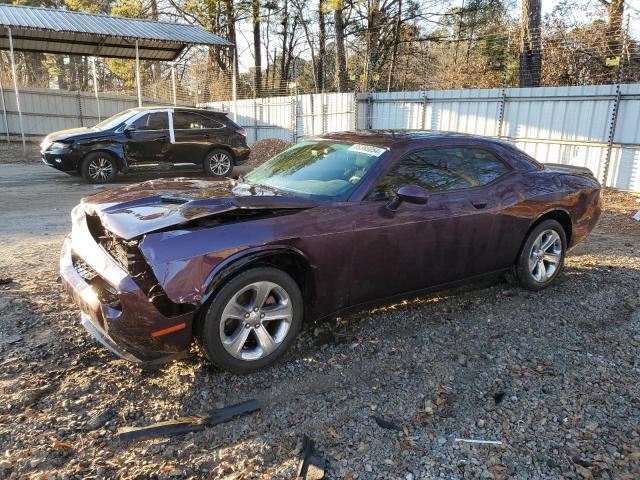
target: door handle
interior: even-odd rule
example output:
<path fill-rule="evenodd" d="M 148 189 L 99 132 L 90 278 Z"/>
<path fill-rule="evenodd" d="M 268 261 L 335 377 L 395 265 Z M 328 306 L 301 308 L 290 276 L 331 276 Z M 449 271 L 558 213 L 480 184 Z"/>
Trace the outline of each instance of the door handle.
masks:
<path fill-rule="evenodd" d="M 471 202 L 474 207 L 475 208 L 479 210 L 484 209 L 487 207 L 487 203 L 477 202 Z"/>

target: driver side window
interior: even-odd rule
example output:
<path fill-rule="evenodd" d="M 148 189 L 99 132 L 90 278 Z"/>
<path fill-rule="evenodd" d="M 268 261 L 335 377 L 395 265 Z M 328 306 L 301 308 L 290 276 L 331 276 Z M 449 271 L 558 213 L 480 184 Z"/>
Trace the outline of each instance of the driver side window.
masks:
<path fill-rule="evenodd" d="M 404 185 L 417 185 L 430 192 L 436 192 L 461 189 L 484 185 L 507 173 L 509 169 L 503 162 L 487 151 L 475 148 L 461 147 L 452 148 L 433 148 L 416 151 L 401 159 L 376 186 L 369 196 L 370 200 L 383 200 L 393 197 L 398 188 Z"/>

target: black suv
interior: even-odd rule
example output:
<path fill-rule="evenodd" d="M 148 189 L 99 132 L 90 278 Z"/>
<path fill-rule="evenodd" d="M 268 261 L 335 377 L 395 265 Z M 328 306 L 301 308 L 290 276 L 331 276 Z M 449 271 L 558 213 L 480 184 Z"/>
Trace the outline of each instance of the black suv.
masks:
<path fill-rule="evenodd" d="M 119 171 L 125 173 L 136 167 L 158 166 L 168 168 L 183 164 L 202 165 L 205 172 L 214 177 L 225 177 L 231 173 L 234 166 L 243 163 L 248 157 L 250 150 L 246 142 L 246 132 L 228 118 L 224 112 L 190 108 L 168 107 L 142 107 L 127 110 L 113 116 L 90 128 L 79 128 L 50 133 L 41 144 L 42 161 L 47 165 L 70 174 L 80 174 L 90 183 L 106 183 L 112 181 Z"/>

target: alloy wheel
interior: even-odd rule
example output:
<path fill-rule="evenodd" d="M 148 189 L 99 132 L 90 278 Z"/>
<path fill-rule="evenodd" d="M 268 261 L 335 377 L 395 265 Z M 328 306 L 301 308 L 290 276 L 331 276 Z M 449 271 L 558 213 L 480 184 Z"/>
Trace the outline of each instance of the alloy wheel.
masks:
<path fill-rule="evenodd" d="M 293 311 L 289 295 L 284 288 L 275 283 L 267 281 L 258 281 L 245 286 L 233 295 L 226 305 L 222 313 L 219 333 L 222 344 L 226 351 L 235 358 L 246 361 L 257 360 L 271 354 L 285 339 L 289 331 L 293 317 Z"/>
<path fill-rule="evenodd" d="M 559 267 L 562 257 L 562 241 L 558 233 L 555 230 L 549 229 L 541 232 L 533 243 L 529 256 L 529 271 L 534 280 L 539 283 L 543 283 L 553 277 Z"/>
<path fill-rule="evenodd" d="M 210 157 L 209 162 L 210 170 L 216 175 L 223 176 L 229 173 L 231 166 L 231 161 L 228 155 L 221 153 L 215 153 Z"/>
<path fill-rule="evenodd" d="M 101 181 L 105 181 L 109 179 L 113 174 L 113 170 L 114 168 L 112 162 L 108 159 L 104 157 L 99 157 L 90 161 L 88 168 L 88 174 L 92 180 Z"/>

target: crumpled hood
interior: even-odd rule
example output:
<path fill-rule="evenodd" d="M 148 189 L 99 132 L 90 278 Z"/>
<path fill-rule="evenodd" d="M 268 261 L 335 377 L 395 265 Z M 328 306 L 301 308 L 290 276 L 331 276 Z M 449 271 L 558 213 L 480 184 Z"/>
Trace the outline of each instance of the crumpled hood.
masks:
<path fill-rule="evenodd" d="M 83 199 L 81 203 L 86 213 L 98 215 L 104 227 L 118 236 L 128 240 L 151 232 L 183 224 L 196 219 L 207 217 L 238 209 L 307 209 L 318 205 L 318 201 L 274 193 L 270 191 L 231 180 L 209 180 L 177 178 L 170 180 L 156 180 L 116 189 L 107 190 Z"/>

